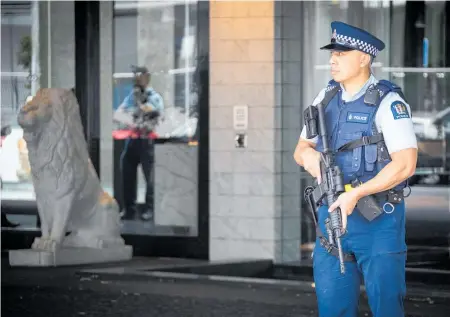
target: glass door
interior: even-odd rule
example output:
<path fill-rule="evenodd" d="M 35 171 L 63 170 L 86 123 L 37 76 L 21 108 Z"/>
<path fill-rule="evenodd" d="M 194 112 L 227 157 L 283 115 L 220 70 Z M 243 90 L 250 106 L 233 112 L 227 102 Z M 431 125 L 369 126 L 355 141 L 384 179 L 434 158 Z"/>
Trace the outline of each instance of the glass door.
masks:
<path fill-rule="evenodd" d="M 110 105 L 102 104 L 102 155 L 102 184 L 116 198 L 122 209 L 123 234 L 196 237 L 198 233 L 199 141 L 198 137 L 199 117 L 199 87 L 198 18 L 198 2 L 189 0 L 164 2 L 130 1 L 115 1 L 113 5 L 112 85 Z M 139 111 L 134 94 L 136 89 L 142 92 L 140 104 L 149 111 L 148 116 Z"/>

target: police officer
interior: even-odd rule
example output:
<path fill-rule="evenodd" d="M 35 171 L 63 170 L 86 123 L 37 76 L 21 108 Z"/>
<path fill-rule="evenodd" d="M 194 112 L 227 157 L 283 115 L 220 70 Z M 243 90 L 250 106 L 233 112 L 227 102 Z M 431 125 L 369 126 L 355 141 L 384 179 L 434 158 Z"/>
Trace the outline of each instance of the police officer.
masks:
<path fill-rule="evenodd" d="M 122 212 L 122 219 L 132 219 L 136 213 L 137 177 L 137 168 L 140 163 L 143 170 L 146 183 L 146 189 L 145 208 L 141 215 L 142 220 L 149 220 L 153 214 L 153 185 L 154 144 L 152 140 L 148 138 L 149 133 L 148 129 L 138 130 L 143 133 L 136 138 L 131 138 L 127 139 L 121 156 L 122 188 L 123 192 L 124 208 Z M 137 67 L 134 69 L 135 79 L 133 89 L 123 102 L 121 106 L 125 112 L 132 113 L 135 117 L 134 122 L 138 121 L 153 120 L 145 114 L 160 114 L 164 109 L 164 104 L 161 95 L 149 86 L 150 82 L 150 73 L 146 67 Z"/>
<path fill-rule="evenodd" d="M 341 274 L 339 261 L 335 253 L 323 246 L 317 236 L 313 257 L 314 277 L 320 317 L 357 317 L 360 282 L 363 278 L 371 310 L 374 317 L 404 317 L 403 302 L 405 294 L 405 270 L 406 254 L 405 231 L 405 206 L 403 190 L 407 185 L 407 179 L 414 174 L 417 158 L 417 143 L 411 118 L 411 111 L 399 87 L 389 81 L 377 80 L 371 72 L 371 62 L 385 46 L 383 42 L 368 32 L 342 22 L 331 22 L 332 35 L 331 42 L 320 49 L 330 50 L 331 80 L 315 99 L 313 105 L 322 102 L 325 106 L 325 120 L 329 138 L 329 145 L 336 155 L 336 163 L 342 170 L 345 184 L 350 184 L 356 180 L 360 185 L 342 193 L 334 204 L 328 206 L 324 203 L 318 211 L 319 232 L 327 232 L 324 223 L 330 212 L 339 207 L 342 214 L 342 222 L 346 232 L 341 239 L 346 258 L 345 264 L 346 274 Z M 323 149 L 322 141 L 317 137 L 307 140 L 305 126 L 295 150 L 294 160 L 320 182 L 320 153 Z M 376 198 L 381 211 L 379 216 L 370 220 L 356 206 L 360 199 L 370 195 Z"/>

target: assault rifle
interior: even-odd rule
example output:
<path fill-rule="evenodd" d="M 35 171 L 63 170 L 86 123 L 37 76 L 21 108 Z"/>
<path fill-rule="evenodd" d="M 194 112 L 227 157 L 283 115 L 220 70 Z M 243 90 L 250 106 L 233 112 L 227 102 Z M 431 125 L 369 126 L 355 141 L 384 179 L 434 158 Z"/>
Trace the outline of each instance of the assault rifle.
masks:
<path fill-rule="evenodd" d="M 132 70 L 135 76 L 134 90 L 135 110 L 133 114 L 133 122 L 135 125 L 137 130 L 143 131 L 146 135 L 155 129 L 156 124 L 157 125 L 160 115 L 159 111 L 154 111 L 146 112 L 142 110 L 140 106 L 146 104 L 152 93 L 148 91 L 144 88 L 146 87 L 141 87 L 140 83 L 136 79 L 137 74 L 148 73 L 147 69 L 142 67 L 138 67 L 133 65 Z"/>
<path fill-rule="evenodd" d="M 344 257 L 341 242 L 341 238 L 345 233 L 342 224 L 341 210 L 338 208 L 330 213 L 325 223 L 328 241 L 323 236 L 320 229 L 317 218 L 317 208 L 325 198 L 328 206 L 332 205 L 337 199 L 339 195 L 345 191 L 345 186 L 341 169 L 335 163 L 335 156 L 328 143 L 328 136 L 326 128 L 324 108 L 327 105 L 322 102 L 315 106 L 311 106 L 306 109 L 305 114 L 305 121 L 307 138 L 310 139 L 320 135 L 323 146 L 323 151 L 320 155 L 321 182 L 314 187 L 310 186 L 305 189 L 305 199 L 310 207 L 317 232 L 323 246 L 330 252 L 337 249 L 337 256 L 339 257 L 341 274 L 345 274 Z"/>
<path fill-rule="evenodd" d="M 136 109 L 133 114 L 133 121 L 137 130 L 143 131 L 147 134 L 154 130 L 158 122 L 160 115 L 159 111 L 154 111 L 146 112 L 140 108 L 140 104 L 137 104 Z M 136 99 L 141 100 L 141 104 L 145 104 L 149 96 L 147 92 L 145 92 L 140 94 L 146 94 L 145 101 L 143 97 L 142 99 Z"/>

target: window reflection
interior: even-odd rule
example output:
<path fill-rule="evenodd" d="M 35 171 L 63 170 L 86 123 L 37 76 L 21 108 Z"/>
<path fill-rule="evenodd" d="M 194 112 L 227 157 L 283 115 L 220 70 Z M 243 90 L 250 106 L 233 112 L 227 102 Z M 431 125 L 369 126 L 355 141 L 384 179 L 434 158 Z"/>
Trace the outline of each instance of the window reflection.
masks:
<path fill-rule="evenodd" d="M 197 53 L 197 1 L 115 1 L 114 6 L 114 44 L 112 137 L 114 141 L 114 195 L 122 207 L 123 232 L 138 234 L 196 235 L 197 219 L 197 146 L 196 133 L 198 121 Z M 159 114 L 151 118 L 140 115 L 142 109 L 151 109 Z M 149 81 L 143 84 L 141 80 L 142 73 L 149 77 Z"/>
<path fill-rule="evenodd" d="M 197 64 L 197 45 L 196 32 L 197 28 L 196 1 L 142 2 L 116 1 L 114 5 L 115 47 L 114 80 L 114 99 L 113 110 L 117 109 L 133 85 L 133 74 L 130 68 L 131 64 L 147 67 L 152 77 L 152 87 L 162 95 L 165 104 L 165 108 L 162 118 L 155 129 L 155 138 L 183 138 L 190 139 L 194 138 L 198 120 L 198 113 L 197 109 L 198 93 L 195 80 L 195 75 Z M 115 122 L 115 130 L 120 128 Z"/>

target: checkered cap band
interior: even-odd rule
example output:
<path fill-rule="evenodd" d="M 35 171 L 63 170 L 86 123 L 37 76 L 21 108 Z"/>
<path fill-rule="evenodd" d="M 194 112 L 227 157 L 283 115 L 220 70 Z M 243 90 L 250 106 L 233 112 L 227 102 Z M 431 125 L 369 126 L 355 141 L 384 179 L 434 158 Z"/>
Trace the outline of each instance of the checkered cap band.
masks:
<path fill-rule="evenodd" d="M 336 43 L 348 46 L 353 47 L 356 49 L 360 50 L 373 56 L 377 56 L 378 52 L 379 52 L 377 48 L 370 44 L 361 40 L 351 37 L 339 34 L 336 34 Z"/>

